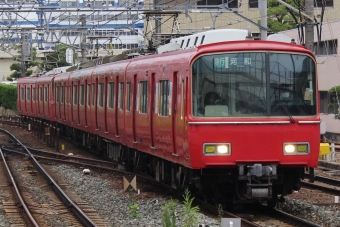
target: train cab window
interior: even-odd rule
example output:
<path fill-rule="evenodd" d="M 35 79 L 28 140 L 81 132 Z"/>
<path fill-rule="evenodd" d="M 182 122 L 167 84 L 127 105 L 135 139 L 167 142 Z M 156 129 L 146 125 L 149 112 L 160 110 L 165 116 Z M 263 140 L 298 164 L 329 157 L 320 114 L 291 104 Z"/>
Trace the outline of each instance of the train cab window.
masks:
<path fill-rule="evenodd" d="M 86 96 L 86 100 L 87 106 L 90 106 L 90 84 L 87 84 Z"/>
<path fill-rule="evenodd" d="M 99 83 L 98 86 L 98 105 L 99 107 L 103 107 L 104 103 L 104 83 Z"/>
<path fill-rule="evenodd" d="M 108 108 L 113 109 L 114 107 L 114 82 L 109 82 L 108 87 Z"/>
<path fill-rule="evenodd" d="M 80 85 L 80 105 L 82 105 L 83 107 L 84 103 L 84 85 L 82 85 L 84 84 Z"/>
<path fill-rule="evenodd" d="M 169 100 L 170 88 L 170 84 L 169 80 L 161 80 L 159 90 L 160 88 L 159 95 L 160 93 L 159 101 L 159 105 L 160 109 L 159 110 L 159 114 L 162 116 L 168 116 L 169 114 Z"/>
<path fill-rule="evenodd" d="M 131 101 L 132 93 L 131 86 L 131 82 L 127 82 L 127 86 L 126 97 L 126 103 L 127 101 L 126 105 L 127 105 L 126 107 L 127 111 L 131 111 Z"/>
<path fill-rule="evenodd" d="M 30 101 L 31 99 L 31 95 L 30 88 L 26 88 L 26 100 Z"/>
<path fill-rule="evenodd" d="M 21 100 L 24 100 L 25 99 L 25 95 L 24 91 L 25 91 L 23 87 L 21 88 L 20 89 L 20 94 Z"/>
<path fill-rule="evenodd" d="M 311 57 L 302 54 L 276 53 L 262 53 L 264 52 L 252 53 L 244 52 L 240 53 L 216 54 L 202 56 L 193 63 L 192 90 L 192 104 L 193 116 L 202 117 L 247 117 L 270 116 L 288 116 L 292 119 L 297 116 L 313 116 L 317 113 L 316 96 L 316 76 L 315 63 Z"/>
<path fill-rule="evenodd" d="M 119 88 L 117 89 L 119 89 L 118 100 L 118 108 L 120 109 L 124 109 L 124 82 L 120 82 L 119 84 Z"/>
<path fill-rule="evenodd" d="M 140 113 L 147 113 L 148 105 L 148 81 L 141 81 L 139 85 L 139 92 L 140 90 L 139 97 L 139 107 Z"/>
<path fill-rule="evenodd" d="M 73 101 L 73 105 L 76 105 L 78 102 L 78 89 L 77 85 L 74 85 L 73 88 L 72 93 Z"/>
<path fill-rule="evenodd" d="M 46 87 L 44 87 L 44 101 L 47 102 L 48 102 L 48 88 Z"/>

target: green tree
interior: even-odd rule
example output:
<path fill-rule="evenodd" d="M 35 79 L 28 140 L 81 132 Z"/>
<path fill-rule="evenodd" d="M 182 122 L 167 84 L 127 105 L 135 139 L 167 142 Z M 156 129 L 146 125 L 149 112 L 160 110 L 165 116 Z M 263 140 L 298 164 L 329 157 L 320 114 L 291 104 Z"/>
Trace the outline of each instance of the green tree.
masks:
<path fill-rule="evenodd" d="M 28 69 L 28 68 L 32 66 L 37 66 L 40 70 L 41 68 L 41 63 L 40 63 L 34 60 L 36 60 L 37 51 L 35 47 L 33 47 L 32 50 L 32 61 L 26 63 L 25 66 L 27 70 L 26 70 L 25 75 L 21 75 L 21 62 L 16 63 L 12 63 L 10 66 L 10 70 L 15 71 L 5 78 L 10 81 L 12 81 L 21 77 L 23 77 L 31 75 L 33 72 L 33 70 Z M 19 56 L 15 58 L 15 60 L 20 61 L 21 56 L 21 52 L 19 47 L 18 49 L 17 47 Z"/>
<path fill-rule="evenodd" d="M 286 7 L 275 0 L 269 0 L 268 3 L 268 9 L 267 13 L 268 17 L 268 26 L 270 30 L 271 31 L 276 33 L 277 32 L 296 28 L 297 26 L 296 22 L 292 14 L 294 15 L 294 13 L 290 13 L 288 9 Z M 298 9 L 301 5 L 301 0 L 285 0 L 288 4 Z M 297 19 L 298 17 L 296 13 Z"/>
<path fill-rule="evenodd" d="M 57 46 L 56 45 L 55 51 L 46 55 L 45 56 L 45 60 L 44 58 L 43 64 L 46 70 L 50 70 L 54 68 L 60 67 L 67 66 L 70 64 L 66 62 L 66 50 L 68 47 L 67 45 L 61 44 Z"/>

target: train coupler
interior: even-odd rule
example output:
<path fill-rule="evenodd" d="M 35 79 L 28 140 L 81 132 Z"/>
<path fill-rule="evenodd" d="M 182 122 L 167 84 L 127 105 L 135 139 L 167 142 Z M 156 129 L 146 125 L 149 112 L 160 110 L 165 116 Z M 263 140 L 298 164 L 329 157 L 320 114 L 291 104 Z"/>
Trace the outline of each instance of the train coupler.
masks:
<path fill-rule="evenodd" d="M 272 181 L 277 179 L 277 165 L 268 165 L 264 166 L 261 164 L 255 164 L 251 166 L 238 165 L 239 175 L 239 180 L 243 181 L 247 181 L 247 197 L 253 199 L 268 199 L 272 198 Z"/>

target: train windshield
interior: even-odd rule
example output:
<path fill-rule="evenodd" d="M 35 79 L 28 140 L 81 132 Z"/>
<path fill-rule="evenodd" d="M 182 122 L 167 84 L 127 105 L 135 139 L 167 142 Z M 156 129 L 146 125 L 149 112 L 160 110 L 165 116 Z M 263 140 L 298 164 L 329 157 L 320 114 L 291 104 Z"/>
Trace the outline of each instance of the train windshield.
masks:
<path fill-rule="evenodd" d="M 193 64 L 192 73 L 192 86 L 193 116 L 210 117 L 260 116 L 288 116 L 292 118 L 294 116 L 307 116 L 316 115 L 317 110 L 316 101 L 316 71 L 315 64 L 312 58 L 306 55 L 299 54 L 279 53 L 273 53 L 244 52 L 240 53 L 232 53 L 200 56 Z"/>

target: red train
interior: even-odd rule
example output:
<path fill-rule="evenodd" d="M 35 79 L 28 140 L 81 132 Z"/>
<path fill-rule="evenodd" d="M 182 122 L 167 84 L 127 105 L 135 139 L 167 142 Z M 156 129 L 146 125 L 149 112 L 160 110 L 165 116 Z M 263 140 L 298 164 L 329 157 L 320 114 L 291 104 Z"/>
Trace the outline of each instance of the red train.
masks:
<path fill-rule="evenodd" d="M 214 42 L 214 37 L 229 38 L 226 34 L 217 36 L 208 32 L 178 39 L 170 43 L 177 51 L 164 50 L 160 53 L 114 62 L 74 71 L 35 78 L 23 78 L 18 81 L 18 112 L 29 119 L 36 118 L 59 125 L 64 132 L 90 147 L 96 146 L 107 156 L 114 160 L 124 162 L 130 167 L 144 171 L 159 180 L 178 188 L 190 188 L 231 202 L 264 200 L 273 205 L 281 198 L 295 190 L 299 190 L 305 167 L 317 167 L 319 152 L 320 124 L 316 61 L 314 55 L 303 46 L 289 43 L 270 41 L 246 40 L 244 35 L 243 40 L 219 42 Z M 213 32 L 228 32 L 226 29 Z"/>

